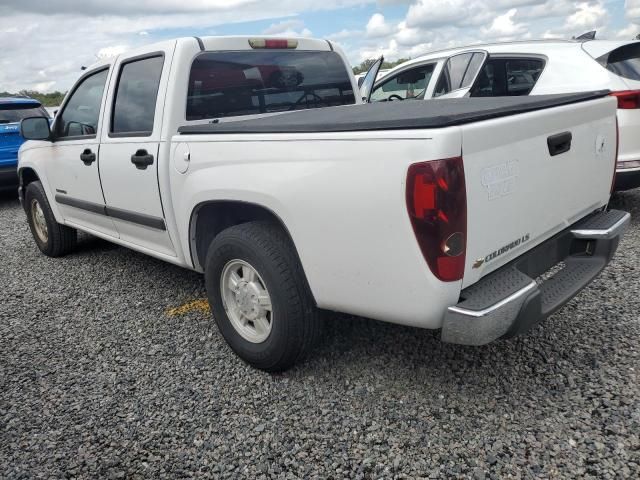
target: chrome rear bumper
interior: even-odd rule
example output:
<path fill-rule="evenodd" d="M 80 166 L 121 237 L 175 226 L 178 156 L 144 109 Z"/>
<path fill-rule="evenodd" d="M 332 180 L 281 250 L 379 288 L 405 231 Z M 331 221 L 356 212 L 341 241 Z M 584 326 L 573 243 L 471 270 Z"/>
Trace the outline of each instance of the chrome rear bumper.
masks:
<path fill-rule="evenodd" d="M 521 334 L 563 306 L 598 275 L 613 257 L 621 237 L 630 222 L 630 213 L 612 210 L 597 213 L 576 223 L 502 268 L 488 275 L 462 292 L 460 302 L 446 311 L 442 329 L 442 341 L 470 345 L 483 345 L 499 338 Z"/>

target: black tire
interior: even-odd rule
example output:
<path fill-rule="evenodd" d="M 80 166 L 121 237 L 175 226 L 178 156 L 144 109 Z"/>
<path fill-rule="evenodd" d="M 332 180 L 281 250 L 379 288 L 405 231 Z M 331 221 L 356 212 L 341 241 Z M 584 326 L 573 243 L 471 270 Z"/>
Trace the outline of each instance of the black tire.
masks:
<path fill-rule="evenodd" d="M 210 245 L 205 264 L 205 279 L 208 298 L 216 322 L 221 333 L 234 352 L 253 367 L 271 372 L 283 371 L 291 367 L 311 350 L 321 334 L 321 322 L 305 277 L 291 241 L 279 226 L 271 222 L 257 221 L 230 227 L 219 234 Z M 260 343 L 253 343 L 244 338 L 236 329 L 229 318 L 221 297 L 221 279 L 225 266 L 232 260 L 241 260 L 250 264 L 262 279 L 271 299 L 272 311 L 271 329 L 268 337 Z"/>
<path fill-rule="evenodd" d="M 50 257 L 58 257 L 69 253 L 74 250 L 77 240 L 77 233 L 75 229 L 59 224 L 56 220 L 52 211 L 42 184 L 38 180 L 28 184 L 25 192 L 24 203 L 29 226 L 36 244 L 42 253 Z M 32 207 L 34 202 L 37 202 L 42 211 L 47 230 L 47 239 L 41 238 L 37 231 Z"/>

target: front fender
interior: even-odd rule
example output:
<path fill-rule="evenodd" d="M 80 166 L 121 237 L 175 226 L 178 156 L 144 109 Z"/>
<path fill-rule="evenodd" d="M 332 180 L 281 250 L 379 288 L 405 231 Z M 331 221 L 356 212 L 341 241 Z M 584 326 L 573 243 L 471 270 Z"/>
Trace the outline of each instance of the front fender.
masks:
<path fill-rule="evenodd" d="M 19 196 L 22 204 L 28 178 L 26 172 L 31 171 L 43 186 L 50 206 L 55 218 L 58 223 L 64 223 L 64 219 L 55 201 L 55 192 L 52 191 L 47 177 L 45 165 L 49 158 L 49 142 L 41 141 L 26 141 L 20 148 L 18 154 Z"/>

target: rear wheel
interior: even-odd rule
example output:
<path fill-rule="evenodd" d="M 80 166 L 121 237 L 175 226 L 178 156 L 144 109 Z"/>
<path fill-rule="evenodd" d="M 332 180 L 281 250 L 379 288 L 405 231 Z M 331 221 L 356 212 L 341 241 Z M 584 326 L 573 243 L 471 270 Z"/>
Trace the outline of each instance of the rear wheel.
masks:
<path fill-rule="evenodd" d="M 247 223 L 228 228 L 219 234 L 210 245 L 205 265 L 205 278 L 208 296 L 215 320 L 223 336 L 235 353 L 252 366 L 268 371 L 282 371 L 292 366 L 310 350 L 320 336 L 321 324 L 302 270 L 290 240 L 278 225 L 263 221 Z"/>
<path fill-rule="evenodd" d="M 57 257 L 69 253 L 75 248 L 77 236 L 76 230 L 58 223 L 55 218 L 52 211 L 41 183 L 42 182 L 36 181 L 28 185 L 25 192 L 25 208 L 29 225 L 36 244 L 43 254 L 52 257 Z"/>

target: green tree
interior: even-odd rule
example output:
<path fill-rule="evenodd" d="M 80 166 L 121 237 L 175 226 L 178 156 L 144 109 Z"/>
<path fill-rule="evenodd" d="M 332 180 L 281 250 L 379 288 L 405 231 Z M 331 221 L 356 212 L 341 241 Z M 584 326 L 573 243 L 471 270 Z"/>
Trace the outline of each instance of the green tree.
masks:
<path fill-rule="evenodd" d="M 362 62 L 357 66 L 352 68 L 355 75 L 362 73 L 366 73 L 369 69 L 378 59 L 367 59 Z M 390 69 L 407 61 L 411 58 L 401 58 L 393 62 L 388 62 L 386 61 L 382 63 L 381 69 Z"/>

